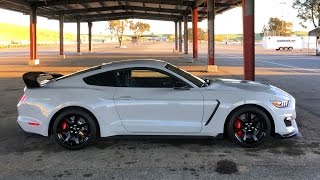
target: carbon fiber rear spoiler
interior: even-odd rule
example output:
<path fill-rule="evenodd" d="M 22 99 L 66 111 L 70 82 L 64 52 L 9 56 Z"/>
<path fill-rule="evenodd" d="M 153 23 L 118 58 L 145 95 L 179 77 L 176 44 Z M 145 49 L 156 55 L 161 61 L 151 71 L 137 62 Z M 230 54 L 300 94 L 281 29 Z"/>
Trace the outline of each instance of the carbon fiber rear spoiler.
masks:
<path fill-rule="evenodd" d="M 38 83 L 38 78 L 40 77 L 47 76 L 52 77 L 47 79 L 48 80 L 58 78 L 64 76 L 61 74 L 54 73 L 42 72 L 28 72 L 24 74 L 23 75 L 22 77 L 25 83 L 28 88 L 37 88 L 41 87 L 39 81 Z"/>

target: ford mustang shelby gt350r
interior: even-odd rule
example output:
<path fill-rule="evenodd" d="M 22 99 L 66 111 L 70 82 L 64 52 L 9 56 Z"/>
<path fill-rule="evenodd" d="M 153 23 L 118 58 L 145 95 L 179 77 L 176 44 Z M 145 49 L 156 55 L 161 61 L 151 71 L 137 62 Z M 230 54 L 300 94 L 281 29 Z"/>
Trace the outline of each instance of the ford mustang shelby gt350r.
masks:
<path fill-rule="evenodd" d="M 296 123 L 295 98 L 284 91 L 271 85 L 249 81 L 226 79 L 202 79 L 163 61 L 155 60 L 129 60 L 104 64 L 80 71 L 66 76 L 41 72 L 29 72 L 24 74 L 23 78 L 26 85 L 23 96 L 18 104 L 18 117 L 17 122 L 23 131 L 39 134 L 45 136 L 54 136 L 58 144 L 68 149 L 79 149 L 85 147 L 98 137 L 105 137 L 119 135 L 163 135 L 200 136 L 227 137 L 231 140 L 245 147 L 254 147 L 260 144 L 268 136 L 290 137 L 298 133 L 298 128 Z"/>

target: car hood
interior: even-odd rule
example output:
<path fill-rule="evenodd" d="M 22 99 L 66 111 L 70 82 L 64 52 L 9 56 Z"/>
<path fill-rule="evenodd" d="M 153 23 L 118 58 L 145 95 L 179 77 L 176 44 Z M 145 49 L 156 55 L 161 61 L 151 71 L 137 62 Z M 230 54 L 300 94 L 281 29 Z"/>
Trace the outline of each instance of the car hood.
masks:
<path fill-rule="evenodd" d="M 216 78 L 218 79 L 214 79 L 210 80 L 210 85 L 206 88 L 210 89 L 208 90 L 213 89 L 227 91 L 237 91 L 242 90 L 246 91 L 259 92 L 266 93 L 274 95 L 283 95 L 289 97 L 290 97 L 290 95 L 284 91 L 274 86 L 264 83 L 259 82 L 242 80 L 230 79 L 224 79 Z"/>

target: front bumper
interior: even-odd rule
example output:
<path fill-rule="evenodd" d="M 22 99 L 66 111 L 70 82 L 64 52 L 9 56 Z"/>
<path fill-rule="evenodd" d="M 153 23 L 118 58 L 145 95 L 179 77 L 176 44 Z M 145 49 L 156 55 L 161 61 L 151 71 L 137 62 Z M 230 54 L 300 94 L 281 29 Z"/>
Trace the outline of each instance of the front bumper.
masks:
<path fill-rule="evenodd" d="M 287 138 L 292 137 L 298 135 L 302 136 L 301 135 L 299 132 L 299 130 L 296 121 L 296 114 L 295 107 L 291 107 L 287 108 L 281 109 L 276 109 L 275 111 L 277 115 L 277 116 L 274 117 L 275 131 L 276 138 L 277 137 Z"/>
<path fill-rule="evenodd" d="M 279 135 L 281 134 L 275 134 L 275 137 L 278 138 L 294 138 L 292 137 L 297 138 L 301 138 L 302 136 L 300 132 L 299 131 L 295 131 L 287 134 Z"/>

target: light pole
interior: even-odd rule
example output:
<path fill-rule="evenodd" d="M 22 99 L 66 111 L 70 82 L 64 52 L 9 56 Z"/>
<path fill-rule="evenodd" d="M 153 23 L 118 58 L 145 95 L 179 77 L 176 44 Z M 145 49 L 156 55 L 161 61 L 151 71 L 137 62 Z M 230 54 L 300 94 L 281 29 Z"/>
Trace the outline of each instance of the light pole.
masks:
<path fill-rule="evenodd" d="M 281 35 L 283 35 L 284 25 L 284 7 L 286 4 L 286 2 L 281 2 L 280 5 L 282 5 L 282 28 L 281 33 L 282 31 Z"/>

